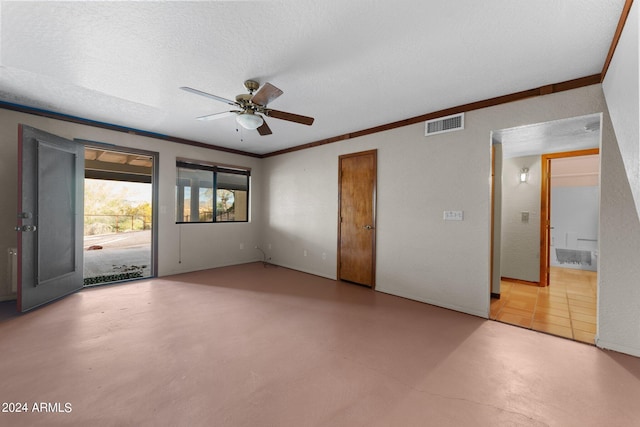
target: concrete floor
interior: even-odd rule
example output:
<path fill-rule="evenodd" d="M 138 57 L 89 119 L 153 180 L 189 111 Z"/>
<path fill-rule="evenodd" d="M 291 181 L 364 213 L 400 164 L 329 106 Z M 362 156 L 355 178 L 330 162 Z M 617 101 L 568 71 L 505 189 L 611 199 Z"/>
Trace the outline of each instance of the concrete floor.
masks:
<path fill-rule="evenodd" d="M 26 402 L 30 413 L 0 413 L 0 425 L 27 426 L 427 426 L 637 426 L 640 419 L 640 360 L 573 341 L 467 315 L 282 268 L 256 263 L 85 290 L 26 314 L 0 316 L 0 373 L 2 402 Z M 32 407 L 43 402 L 56 412 L 33 412 Z"/>
<path fill-rule="evenodd" d="M 84 236 L 83 269 L 85 278 L 121 273 L 129 267 L 137 266 L 144 277 L 149 277 L 151 273 L 151 230 L 140 231 L 88 236 Z M 98 250 L 86 250 L 93 245 L 103 248 Z"/>
<path fill-rule="evenodd" d="M 151 249 L 148 247 L 144 248 L 109 249 L 86 251 L 84 253 L 83 273 L 85 278 L 94 277 L 104 275 L 123 273 L 127 268 L 140 267 L 138 270 L 142 273 L 143 277 L 149 277 L 151 274 Z"/>

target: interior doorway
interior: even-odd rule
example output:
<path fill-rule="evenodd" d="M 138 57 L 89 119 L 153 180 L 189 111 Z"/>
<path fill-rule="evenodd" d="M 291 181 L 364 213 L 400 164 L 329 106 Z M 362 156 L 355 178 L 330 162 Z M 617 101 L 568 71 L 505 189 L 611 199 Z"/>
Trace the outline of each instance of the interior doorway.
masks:
<path fill-rule="evenodd" d="M 591 149 L 567 152 L 543 154 L 541 158 L 542 179 L 541 192 L 540 253 L 540 286 L 550 286 L 550 266 L 597 271 L 598 243 L 599 188 L 599 148 Z"/>
<path fill-rule="evenodd" d="M 83 241 L 84 259 L 83 272 L 84 286 L 92 286 L 136 279 L 151 277 L 155 275 L 154 236 L 155 223 L 154 218 L 154 173 L 155 159 L 153 154 L 136 150 L 108 147 L 97 145 L 85 145 L 84 214 L 84 237 Z"/>
<path fill-rule="evenodd" d="M 491 134 L 495 150 L 492 190 L 493 232 L 491 303 L 489 318 L 503 322 L 593 344 L 597 321 L 596 311 L 598 246 L 597 242 L 599 179 L 600 113 L 586 116 L 498 131 Z M 575 165 L 584 163 L 590 164 L 586 171 Z M 591 223 L 591 229 L 581 227 L 587 222 Z"/>

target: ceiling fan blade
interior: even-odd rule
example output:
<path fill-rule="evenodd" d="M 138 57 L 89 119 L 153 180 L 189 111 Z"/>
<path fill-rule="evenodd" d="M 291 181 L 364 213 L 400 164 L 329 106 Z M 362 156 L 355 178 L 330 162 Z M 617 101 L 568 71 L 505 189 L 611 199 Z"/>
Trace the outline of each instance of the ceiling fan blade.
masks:
<path fill-rule="evenodd" d="M 260 88 L 252 98 L 251 101 L 256 104 L 263 106 L 265 106 L 272 101 L 284 93 L 281 89 L 280 89 L 267 82 Z"/>
<path fill-rule="evenodd" d="M 257 129 L 258 133 L 262 136 L 268 135 L 272 134 L 272 132 L 265 120 L 263 120 L 263 124 L 259 127 Z"/>
<path fill-rule="evenodd" d="M 294 122 L 307 125 L 312 125 L 314 118 L 295 114 L 271 109 L 268 109 L 263 113 L 270 117 Z"/>
<path fill-rule="evenodd" d="M 182 90 L 198 95 L 213 99 L 231 105 L 238 105 L 238 103 L 234 101 L 224 98 L 211 94 L 195 89 L 188 87 L 180 87 Z"/>
<path fill-rule="evenodd" d="M 205 121 L 214 120 L 231 116 L 242 112 L 241 110 L 234 110 L 232 111 L 228 111 L 216 113 L 199 117 L 197 117 L 197 120 Z"/>

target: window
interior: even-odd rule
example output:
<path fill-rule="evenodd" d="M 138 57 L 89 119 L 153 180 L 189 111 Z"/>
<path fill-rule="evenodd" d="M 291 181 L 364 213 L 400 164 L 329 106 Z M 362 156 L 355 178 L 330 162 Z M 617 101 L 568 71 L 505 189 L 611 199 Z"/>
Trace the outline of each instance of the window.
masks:
<path fill-rule="evenodd" d="M 176 223 L 231 222 L 248 222 L 249 181 L 250 170 L 199 164 L 182 161 L 176 161 Z"/>

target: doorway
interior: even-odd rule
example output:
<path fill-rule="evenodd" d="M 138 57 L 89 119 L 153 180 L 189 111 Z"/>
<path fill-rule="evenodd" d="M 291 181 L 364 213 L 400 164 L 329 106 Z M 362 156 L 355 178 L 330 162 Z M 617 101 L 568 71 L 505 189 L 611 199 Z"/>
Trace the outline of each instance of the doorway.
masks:
<path fill-rule="evenodd" d="M 154 276 L 154 242 L 153 176 L 155 160 L 153 154 L 136 150 L 107 147 L 96 145 L 85 145 L 84 214 L 84 237 L 83 241 L 84 257 L 83 274 L 84 286 L 92 286 Z"/>
<path fill-rule="evenodd" d="M 136 161 L 153 159 L 150 169 L 143 167 L 145 178 L 138 178 L 152 183 L 151 243 L 149 247 L 150 275 L 156 275 L 157 255 L 157 231 L 153 224 L 157 224 L 157 212 L 155 205 L 157 198 L 157 153 L 120 149 L 111 145 L 69 140 L 19 123 L 18 128 L 18 219 L 15 229 L 18 233 L 17 249 L 17 310 L 25 312 L 83 289 L 84 246 L 84 192 L 85 175 L 95 173 L 92 178 L 108 179 L 118 175 L 122 181 L 136 181 L 133 177 L 139 169 L 133 168 Z M 86 159 L 87 155 L 96 154 L 101 150 L 105 153 L 103 159 Z M 113 161 L 119 155 L 123 162 Z M 98 149 L 93 152 L 91 146 Z"/>
<path fill-rule="evenodd" d="M 376 200 L 377 150 L 368 151 L 344 155 L 339 157 L 339 198 L 337 278 L 343 280 L 375 289 L 375 253 L 376 229 L 375 224 Z"/>
<path fill-rule="evenodd" d="M 597 260 L 598 254 L 597 243 L 599 176 L 600 114 L 586 116 L 500 131 L 491 135 L 496 148 L 493 197 L 493 233 L 491 305 L 489 317 L 494 320 L 593 344 L 596 330 Z M 592 224 L 588 231 L 578 226 L 586 223 Z M 526 135 L 534 135 L 538 141 L 527 140 Z M 524 146 L 538 151 L 522 152 Z M 591 165 L 584 170 L 585 161 Z M 516 255 L 527 254 L 518 259 Z M 583 205 L 589 200 L 590 206 Z M 523 135 L 516 137 L 521 130 Z"/>
<path fill-rule="evenodd" d="M 599 163 L 599 148 L 586 150 L 545 154 L 541 156 L 541 184 L 540 261 L 540 286 L 550 286 L 550 266 L 596 271 L 598 249 Z"/>

